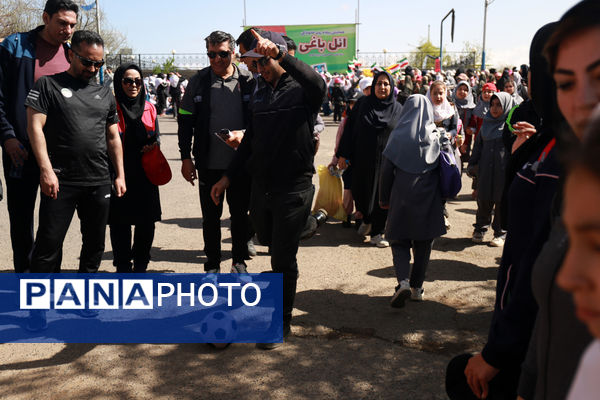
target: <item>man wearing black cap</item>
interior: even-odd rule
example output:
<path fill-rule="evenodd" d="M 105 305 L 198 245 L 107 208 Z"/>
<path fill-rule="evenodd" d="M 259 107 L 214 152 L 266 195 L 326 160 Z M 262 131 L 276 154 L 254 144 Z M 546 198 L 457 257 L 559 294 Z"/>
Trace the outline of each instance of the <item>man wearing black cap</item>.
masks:
<path fill-rule="evenodd" d="M 246 167 L 252 178 L 252 185 L 250 205 L 250 216 L 261 244 L 271 245 L 271 267 L 274 272 L 283 273 L 283 337 L 289 334 L 298 273 L 296 256 L 301 233 L 309 216 L 314 190 L 312 183 L 314 152 L 313 132 L 314 114 L 318 111 L 326 89 L 322 78 L 311 67 L 288 54 L 286 43 L 279 33 L 265 32 L 264 37 L 254 32 L 255 41 L 250 50 L 243 55 L 260 72 L 263 83 L 256 92 L 251 103 L 252 114 L 245 135 L 225 176 L 213 186 L 211 194 L 214 202 L 219 203 L 221 194 L 229 185 L 230 181 Z M 268 349 L 276 347 L 277 343 L 258 344 L 259 348 Z"/>

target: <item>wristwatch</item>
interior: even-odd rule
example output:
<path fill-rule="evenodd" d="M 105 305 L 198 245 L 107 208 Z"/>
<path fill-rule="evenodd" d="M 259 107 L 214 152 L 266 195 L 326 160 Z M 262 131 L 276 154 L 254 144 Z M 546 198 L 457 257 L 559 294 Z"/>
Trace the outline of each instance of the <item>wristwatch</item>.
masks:
<path fill-rule="evenodd" d="M 276 57 L 272 58 L 275 60 L 279 60 L 283 57 L 286 52 L 285 48 L 282 45 L 275 43 L 279 51 Z"/>

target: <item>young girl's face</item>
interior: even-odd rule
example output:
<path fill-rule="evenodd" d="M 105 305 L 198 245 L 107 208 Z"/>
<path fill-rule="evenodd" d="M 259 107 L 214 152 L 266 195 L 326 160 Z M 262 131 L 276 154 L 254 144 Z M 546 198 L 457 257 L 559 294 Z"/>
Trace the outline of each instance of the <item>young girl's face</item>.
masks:
<path fill-rule="evenodd" d="M 430 94 L 434 105 L 441 105 L 443 102 L 444 96 L 446 96 L 446 87 L 443 85 L 434 85 L 432 89 Z"/>
<path fill-rule="evenodd" d="M 505 92 L 511 94 L 511 96 L 514 92 L 514 83 L 509 81 L 510 82 L 505 83 L 504 90 Z"/>
<path fill-rule="evenodd" d="M 468 94 L 469 89 L 468 88 L 466 85 L 463 84 L 459 86 L 458 87 L 456 91 L 456 97 L 461 100 L 466 98 Z"/>
<path fill-rule="evenodd" d="M 482 99 L 486 102 L 489 102 L 491 98 L 494 93 L 494 91 L 489 89 L 484 89 L 486 90 L 483 90 L 481 95 Z"/>
<path fill-rule="evenodd" d="M 499 99 L 494 97 L 491 101 L 490 106 L 490 113 L 493 118 L 498 118 L 502 115 L 503 111 L 502 106 Z"/>
<path fill-rule="evenodd" d="M 569 249 L 562 266 L 557 277 L 557 283 L 564 289 L 572 293 L 577 317 L 586 324 L 590 331 L 596 338 L 600 338 L 600 213 L 597 206 L 600 201 L 600 179 L 590 171 L 581 167 L 577 167 L 570 174 L 565 187 L 565 199 L 564 222 L 569 234 Z"/>

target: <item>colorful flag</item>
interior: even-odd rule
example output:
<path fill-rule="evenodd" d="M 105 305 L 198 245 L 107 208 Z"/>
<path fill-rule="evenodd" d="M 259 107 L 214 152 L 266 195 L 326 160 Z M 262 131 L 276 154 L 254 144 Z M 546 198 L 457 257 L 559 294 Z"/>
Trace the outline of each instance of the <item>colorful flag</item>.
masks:
<path fill-rule="evenodd" d="M 409 64 L 409 63 L 406 57 L 396 62 L 399 64 L 399 68 L 404 68 L 408 66 Z"/>
<path fill-rule="evenodd" d="M 81 5 L 81 9 L 85 11 L 89 11 L 95 8 L 96 3 L 94 2 L 93 2 L 88 5 Z"/>
<path fill-rule="evenodd" d="M 399 73 L 401 70 L 400 64 L 396 63 L 386 68 L 388 72 L 389 72 L 392 74 Z"/>

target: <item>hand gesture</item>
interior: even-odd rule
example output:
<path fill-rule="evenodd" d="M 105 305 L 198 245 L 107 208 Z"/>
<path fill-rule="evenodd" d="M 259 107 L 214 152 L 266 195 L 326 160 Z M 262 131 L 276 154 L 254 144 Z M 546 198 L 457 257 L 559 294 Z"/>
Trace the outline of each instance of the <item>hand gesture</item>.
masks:
<path fill-rule="evenodd" d="M 223 176 L 217 183 L 215 183 L 211 189 L 211 197 L 215 205 L 219 205 L 220 202 L 223 194 L 225 190 L 229 187 L 230 183 L 230 182 L 227 176 Z"/>
<path fill-rule="evenodd" d="M 183 159 L 182 162 L 181 171 L 182 175 L 186 181 L 190 182 L 193 187 L 194 185 L 194 180 L 197 179 L 196 170 L 194 165 L 191 159 Z"/>
<path fill-rule="evenodd" d="M 261 37 L 257 32 L 252 29 L 251 32 L 254 37 L 257 41 L 256 49 L 253 49 L 256 53 L 273 58 L 275 58 L 279 53 L 279 48 L 273 42 L 268 39 Z"/>
<path fill-rule="evenodd" d="M 487 363 L 479 353 L 470 359 L 469 360 L 464 372 L 469 386 L 476 397 L 480 399 L 484 399 L 488 397 L 489 393 L 489 382 L 498 374 L 499 370 Z"/>

